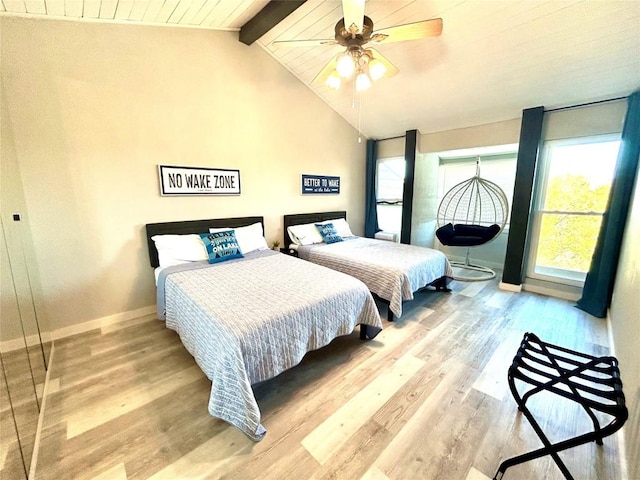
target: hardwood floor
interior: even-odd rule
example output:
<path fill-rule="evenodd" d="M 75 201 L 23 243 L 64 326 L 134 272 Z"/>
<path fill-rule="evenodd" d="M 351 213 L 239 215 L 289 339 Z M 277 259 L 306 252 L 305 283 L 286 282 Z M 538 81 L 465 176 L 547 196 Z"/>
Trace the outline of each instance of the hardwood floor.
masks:
<path fill-rule="evenodd" d="M 588 316 L 568 302 L 528 293 L 515 294 L 498 290 L 496 280 L 479 283 L 452 282 L 452 293 L 422 292 L 403 307 L 404 315 L 394 323 L 385 322 L 385 328 L 374 341 L 360 341 L 356 332 L 306 356 L 300 365 L 254 388 L 268 435 L 256 444 L 234 428 L 206 413 L 210 384 L 174 333 L 152 315 L 55 342 L 36 479 L 253 479 L 484 480 L 492 478 L 501 460 L 542 446 L 526 419 L 519 414 L 507 386 L 506 373 L 524 332 L 533 331 L 544 340 L 595 355 L 608 354 L 606 321 Z M 616 436 L 611 436 L 599 447 L 594 442 L 560 454 L 576 479 L 621 479 Z M 588 430 L 591 422 L 576 404 L 542 393 L 528 404 L 554 442 Z M 504 479 L 563 479 L 562 475 L 549 456 L 509 469 Z"/>

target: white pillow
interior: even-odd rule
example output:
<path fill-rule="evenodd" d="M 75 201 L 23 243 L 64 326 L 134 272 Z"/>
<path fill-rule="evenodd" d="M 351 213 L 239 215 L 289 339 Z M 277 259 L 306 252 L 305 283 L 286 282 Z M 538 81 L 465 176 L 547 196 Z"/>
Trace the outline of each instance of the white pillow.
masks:
<path fill-rule="evenodd" d="M 208 232 L 212 233 L 222 231 L 234 230 L 235 234 L 238 243 L 243 254 L 246 254 L 255 250 L 267 250 L 269 248 L 263 234 L 262 224 L 259 221 L 249 226 L 232 228 L 210 228 Z"/>
<path fill-rule="evenodd" d="M 354 236 L 345 218 L 339 218 L 331 220 L 324 221 L 319 223 L 323 224 L 332 223 L 336 230 L 339 236 L 344 237 L 342 238 Z"/>
<path fill-rule="evenodd" d="M 323 243 L 323 239 L 314 223 L 307 224 L 303 224 L 291 226 L 286 229 L 292 242 L 299 245 L 309 245 L 319 243 Z"/>
<path fill-rule="evenodd" d="M 154 241 L 158 254 L 160 267 L 165 267 L 178 264 L 197 261 L 207 261 L 208 257 L 206 249 L 203 242 L 198 234 L 188 234 L 184 235 L 156 235 L 150 238 Z"/>

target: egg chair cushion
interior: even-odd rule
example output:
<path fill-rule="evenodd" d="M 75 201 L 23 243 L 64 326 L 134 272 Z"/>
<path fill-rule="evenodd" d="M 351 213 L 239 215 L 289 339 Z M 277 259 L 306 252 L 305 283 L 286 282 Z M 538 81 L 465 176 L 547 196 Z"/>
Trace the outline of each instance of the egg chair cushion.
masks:
<path fill-rule="evenodd" d="M 436 230 L 436 236 L 443 245 L 452 246 L 475 246 L 483 244 L 494 238 L 501 230 L 500 226 L 496 224 L 490 226 L 459 224 L 448 223 Z"/>

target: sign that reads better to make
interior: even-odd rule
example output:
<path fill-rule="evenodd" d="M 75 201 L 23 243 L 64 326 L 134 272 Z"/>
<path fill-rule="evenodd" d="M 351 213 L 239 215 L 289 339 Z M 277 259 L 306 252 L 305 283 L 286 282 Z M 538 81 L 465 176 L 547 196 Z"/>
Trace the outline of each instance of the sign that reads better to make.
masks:
<path fill-rule="evenodd" d="M 159 171 L 161 195 L 240 195 L 240 177 L 239 170 L 215 169 L 211 168 L 189 167 L 159 165 Z"/>
<path fill-rule="evenodd" d="M 326 176 L 302 174 L 302 194 L 340 194 L 340 177 L 332 176 Z"/>

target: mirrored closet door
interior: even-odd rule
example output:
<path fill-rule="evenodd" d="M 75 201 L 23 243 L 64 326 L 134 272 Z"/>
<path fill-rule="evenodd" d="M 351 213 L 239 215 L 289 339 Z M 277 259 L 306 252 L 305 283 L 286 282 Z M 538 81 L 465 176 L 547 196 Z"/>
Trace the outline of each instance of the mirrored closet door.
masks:
<path fill-rule="evenodd" d="M 44 352 L 34 309 L 31 313 L 26 309 L 21 312 L 21 296 L 16 281 L 20 277 L 9 254 L 6 231 L 1 222 L 0 249 L 1 278 L 0 333 L 0 358 L 2 369 L 0 380 L 2 384 L 0 391 L 0 428 L 2 432 L 0 443 L 1 460 L 0 469 L 0 478 L 27 478 L 34 447 L 45 376 Z"/>
<path fill-rule="evenodd" d="M 34 248 L 29 226 L 25 200 L 18 167 L 11 162 L 11 154 L 3 155 L 1 164 L 0 213 L 0 363 L 0 431 L 0 479 L 28 479 L 34 450 L 39 416 L 43 398 L 47 366 L 52 348 L 51 333 L 46 321 Z"/>

